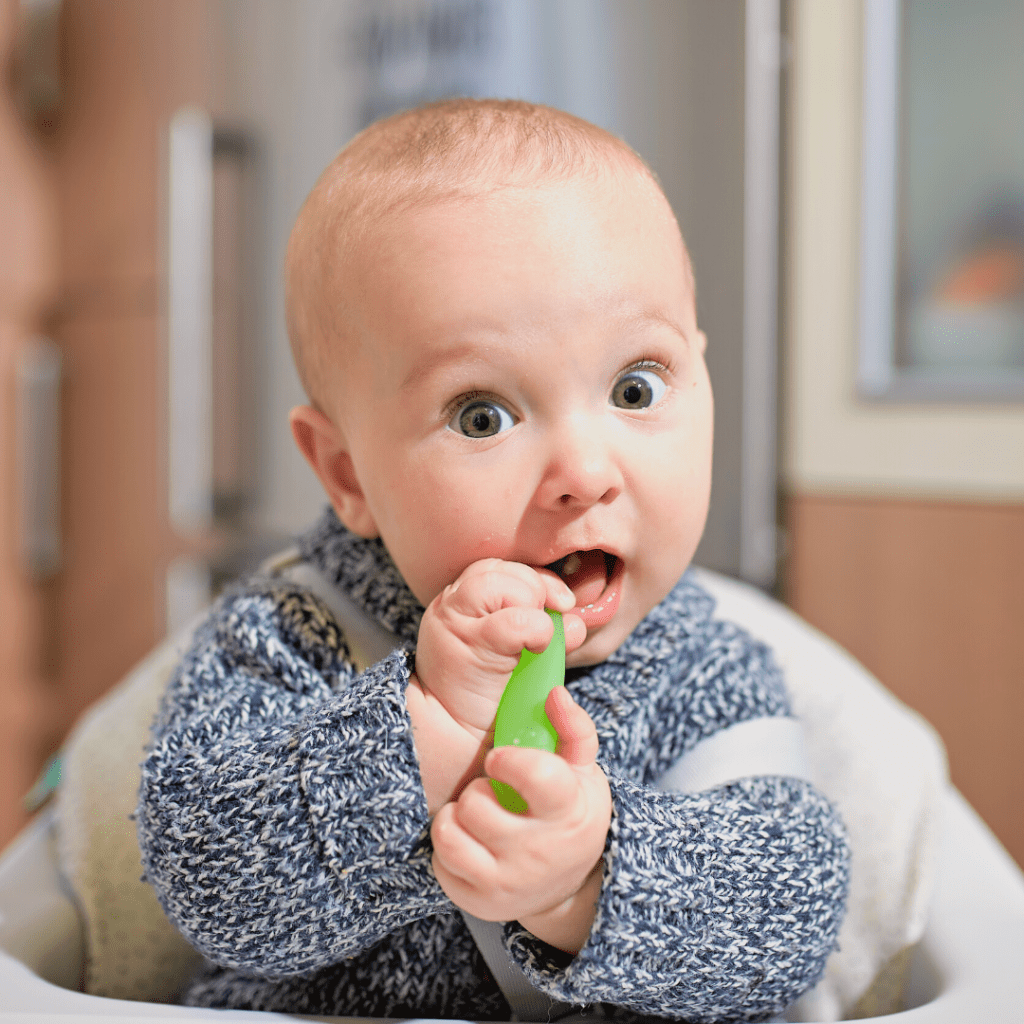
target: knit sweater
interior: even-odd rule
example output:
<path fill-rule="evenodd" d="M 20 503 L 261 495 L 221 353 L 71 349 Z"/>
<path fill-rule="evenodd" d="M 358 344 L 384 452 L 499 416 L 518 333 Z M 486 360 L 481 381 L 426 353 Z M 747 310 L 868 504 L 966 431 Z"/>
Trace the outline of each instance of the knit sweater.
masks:
<path fill-rule="evenodd" d="M 462 919 L 432 874 L 429 820 L 405 699 L 422 610 L 380 541 L 354 537 L 329 510 L 301 542 L 301 554 L 405 645 L 379 663 L 359 672 L 332 613 L 308 590 L 279 578 L 255 576 L 220 598 L 170 682 L 143 765 L 137 826 L 146 874 L 170 919 L 207 962 L 183 996 L 187 1004 L 337 1015 L 506 1019 L 510 1011 Z M 566 686 L 597 725 L 600 765 L 609 780 L 613 806 L 596 917 L 587 942 L 573 958 L 541 942 L 514 920 L 504 927 L 505 947 L 536 987 L 553 998 L 607 1017 L 653 1016 L 688 1021 L 763 1020 L 779 1012 L 817 981 L 836 942 L 848 887 L 849 855 L 844 828 L 828 801 L 805 781 L 782 777 L 753 777 L 693 795 L 657 791 L 652 785 L 687 749 L 733 722 L 791 713 L 786 690 L 769 650 L 737 627 L 713 617 L 714 600 L 687 574 L 605 662 L 567 672 Z"/>

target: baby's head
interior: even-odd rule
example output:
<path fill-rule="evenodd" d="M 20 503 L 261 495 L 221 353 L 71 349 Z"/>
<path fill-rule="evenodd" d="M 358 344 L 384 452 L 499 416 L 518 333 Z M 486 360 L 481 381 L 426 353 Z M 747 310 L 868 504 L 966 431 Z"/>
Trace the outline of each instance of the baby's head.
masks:
<path fill-rule="evenodd" d="M 292 411 L 292 431 L 344 524 L 359 535 L 380 536 L 410 587 L 424 606 L 477 559 L 495 557 L 561 571 L 577 597 L 589 634 L 568 664 L 592 664 L 610 655 L 686 570 L 703 530 L 711 487 L 712 400 L 696 318 L 691 266 L 675 218 L 653 175 L 624 142 L 564 112 L 513 101 L 454 100 L 393 116 L 361 132 L 333 161 L 310 194 L 292 232 L 287 261 L 288 326 L 296 363 L 311 404 Z"/>

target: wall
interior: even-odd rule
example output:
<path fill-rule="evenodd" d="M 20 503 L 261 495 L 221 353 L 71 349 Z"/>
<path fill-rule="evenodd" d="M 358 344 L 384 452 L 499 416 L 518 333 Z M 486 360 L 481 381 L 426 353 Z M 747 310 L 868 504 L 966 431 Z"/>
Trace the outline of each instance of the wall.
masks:
<path fill-rule="evenodd" d="M 1024 764 L 1018 738 L 1024 727 L 1024 651 L 1019 638 L 1024 615 L 1024 409 L 1018 404 L 889 403 L 859 399 L 855 390 L 860 212 L 861 3 L 856 0 L 795 0 L 790 7 L 793 53 L 788 88 L 784 274 L 782 475 L 789 547 L 784 579 L 788 601 L 803 615 L 843 644 L 888 686 L 937 726 L 947 745 L 953 779 L 1019 861 L 1024 864 L 1024 821 L 1021 817 Z"/>
<path fill-rule="evenodd" d="M 216 43 L 205 0 L 155 4 L 145 0 L 62 0 L 60 38 L 61 101 L 44 142 L 17 121 L 6 86 L 0 90 L 0 390 L 0 621 L 0 752 L 0 848 L 26 820 L 21 798 L 83 710 L 124 675 L 163 635 L 164 574 L 172 555 L 192 542 L 171 535 L 167 520 L 165 479 L 164 168 L 168 120 L 176 107 L 188 102 L 216 103 L 212 54 Z M 13 397 L 14 361 L 26 338 L 42 330 L 57 343 L 63 356 L 61 477 L 62 564 L 52 581 L 32 582 L 19 562 L 15 524 L 17 507 Z M 0 53 L 9 52 L 14 37 L 16 1 L 0 0 Z"/>
<path fill-rule="evenodd" d="M 42 723 L 48 701 L 49 673 L 45 660 L 47 610 L 52 600 L 52 588 L 34 585 L 26 573 L 19 547 L 18 465 L 16 455 L 16 379 L 18 358 L 33 335 L 45 329 L 56 299 L 58 272 L 56 188 L 44 147 L 16 110 L 11 70 L 17 25 L 17 4 L 12 0 L 0 0 L 0 143 L 0 397 L 0 624 L 0 842 L 1 847 L 25 818 L 20 806 L 41 760 L 45 743 Z"/>

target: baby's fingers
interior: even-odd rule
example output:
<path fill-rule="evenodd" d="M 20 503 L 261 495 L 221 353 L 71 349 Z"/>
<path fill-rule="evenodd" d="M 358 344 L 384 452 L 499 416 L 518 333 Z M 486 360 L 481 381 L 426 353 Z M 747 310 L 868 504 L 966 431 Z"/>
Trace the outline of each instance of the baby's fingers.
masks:
<path fill-rule="evenodd" d="M 509 583 L 514 580 L 528 588 L 530 596 L 528 600 L 521 600 L 522 591 L 516 592 L 520 595 L 515 603 L 525 603 L 567 612 L 575 606 L 575 598 L 572 591 L 560 576 L 544 568 L 537 568 L 523 563 L 492 558 L 488 558 L 472 563 L 449 589 L 452 596 L 470 586 L 462 596 L 466 599 L 471 593 L 476 599 L 481 594 L 487 594 L 489 601 L 486 611 L 492 611 L 510 602 L 502 599 L 502 581 Z"/>
<path fill-rule="evenodd" d="M 570 654 L 582 645 L 586 638 L 587 628 L 580 616 L 573 613 L 563 613 L 563 626 L 566 649 L 566 655 Z"/>
<path fill-rule="evenodd" d="M 455 819 L 461 828 L 497 858 L 501 856 L 517 843 L 522 824 L 518 816 L 511 815 L 499 804 L 489 779 L 479 778 L 474 780 L 463 790 L 455 804 Z"/>
<path fill-rule="evenodd" d="M 575 607 L 576 601 L 573 592 L 561 577 L 551 570 L 545 568 L 529 569 L 535 573 L 545 590 L 544 606 L 565 613 Z"/>
<path fill-rule="evenodd" d="M 512 606 L 543 608 L 546 590 L 540 579 L 526 567 L 494 560 L 497 565 L 488 569 L 480 568 L 481 563 L 476 563 L 454 583 L 442 592 L 443 603 L 451 612 L 470 617 L 478 617 Z"/>
<path fill-rule="evenodd" d="M 595 725 L 587 712 L 576 703 L 564 686 L 556 686 L 550 691 L 545 704 L 545 711 L 558 735 L 557 753 L 569 764 L 583 766 L 595 761 L 599 745 Z"/>
<path fill-rule="evenodd" d="M 435 855 L 445 871 L 467 886 L 475 887 L 484 879 L 493 877 L 496 867 L 495 857 L 482 843 L 462 826 L 458 819 L 456 804 L 451 802 L 442 807 L 435 816 L 430 832 Z"/>
<path fill-rule="evenodd" d="M 485 770 L 489 776 L 513 787 L 526 802 L 530 817 L 553 819 L 566 814 L 574 805 L 578 790 L 578 782 L 572 770 L 562 758 L 547 751 L 513 746 L 493 748 L 485 760 Z"/>
<path fill-rule="evenodd" d="M 554 632 L 554 626 L 550 616 L 540 608 L 510 607 L 495 612 L 480 623 L 480 639 L 486 648 L 502 655 L 518 656 L 524 647 L 536 653 L 545 650 L 550 643 Z"/>

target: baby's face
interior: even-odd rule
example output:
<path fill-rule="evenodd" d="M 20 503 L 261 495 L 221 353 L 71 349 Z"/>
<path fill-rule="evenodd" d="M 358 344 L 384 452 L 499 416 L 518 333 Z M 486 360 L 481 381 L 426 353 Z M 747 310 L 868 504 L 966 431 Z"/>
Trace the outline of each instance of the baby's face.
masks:
<path fill-rule="evenodd" d="M 476 559 L 496 557 L 560 571 L 574 592 L 589 635 L 568 664 L 593 664 L 607 657 L 674 585 L 689 563 L 705 525 L 711 479 L 712 399 L 691 289 L 677 230 L 664 200 L 654 190 L 609 174 L 598 181 L 576 181 L 503 192 L 496 197 L 433 205 L 389 219 L 357 272 L 356 342 L 339 363 L 329 412 L 342 429 L 371 519 L 408 584 L 424 606 Z"/>

